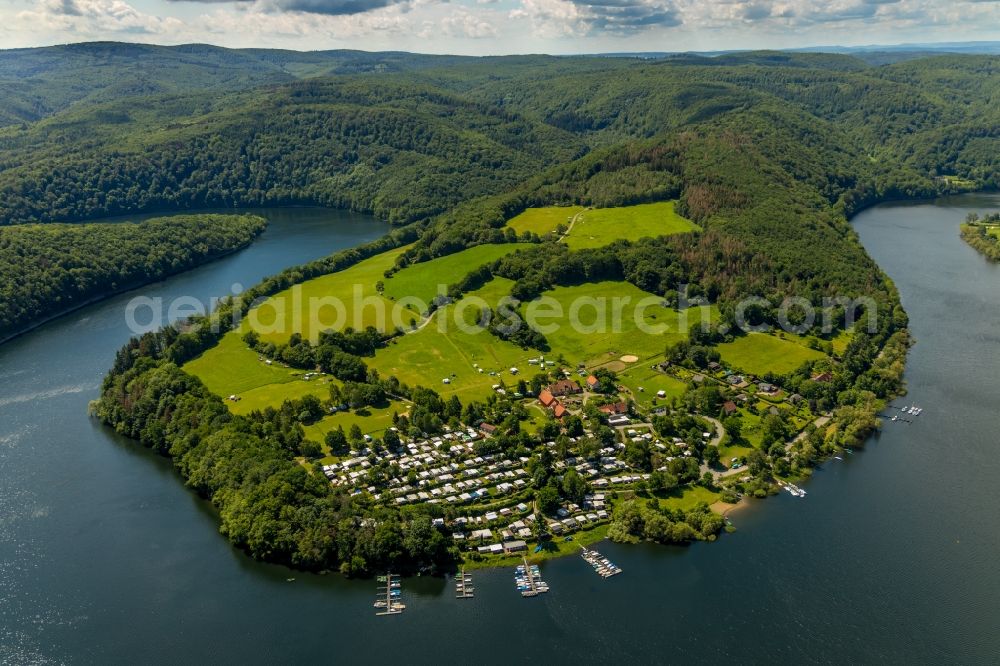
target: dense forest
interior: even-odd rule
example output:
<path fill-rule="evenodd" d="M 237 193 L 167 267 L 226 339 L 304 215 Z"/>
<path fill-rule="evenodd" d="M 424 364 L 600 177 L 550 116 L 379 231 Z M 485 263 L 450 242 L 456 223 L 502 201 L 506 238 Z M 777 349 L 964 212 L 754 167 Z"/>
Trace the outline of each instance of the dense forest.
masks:
<path fill-rule="evenodd" d="M 84 303 L 169 276 L 246 246 L 264 230 L 266 222 L 260 217 L 241 215 L 185 215 L 133 223 L 24 225 L 0 228 L 0 339 L 17 333 L 44 319 L 66 312 Z"/>
<path fill-rule="evenodd" d="M 34 51 L 0 58 L 0 83 L 19 91 L 1 102 L 0 224 L 45 223 L 157 209 L 183 210 L 216 205 L 322 204 L 370 212 L 399 227 L 381 240 L 273 276 L 247 292 L 242 304 L 223 302 L 224 311 L 410 242 L 396 268 L 482 244 L 510 240 L 506 222 L 529 206 L 579 204 L 597 207 L 676 199 L 678 212 L 699 224 L 702 232 L 573 252 L 546 241 L 497 261 L 488 271 L 514 280 L 513 295 L 526 302 L 550 287 L 615 278 L 673 301 L 682 285 L 718 306 L 723 322 L 731 322 L 736 302 L 751 295 L 763 298 L 757 318 L 771 322 L 784 299 L 794 295 L 820 306 L 826 297 L 871 297 L 879 310 L 878 329 L 854 336 L 829 384 L 808 397 L 834 408 L 851 437 L 861 437 L 874 423 L 873 404 L 900 389 L 907 320 L 893 285 L 862 249 L 846 218 L 877 201 L 998 186 L 1000 59 L 982 56 L 938 56 L 877 65 L 848 55 L 767 53 L 655 58 L 463 58 L 334 52 L 307 54 L 186 47 L 138 47 L 124 59 L 113 45 L 86 45 L 65 51 Z M 405 570 L 447 567 L 456 555 L 452 543 L 431 526 L 434 507 L 393 508 L 334 490 L 295 459 L 311 453 L 301 424 L 314 416 L 318 405 L 302 400 L 239 417 L 179 366 L 216 344 L 221 334 L 196 321 L 134 340 L 121 351 L 93 409 L 104 422 L 173 459 L 187 483 L 218 506 L 224 534 L 256 557 L 303 567 L 361 573 L 388 566 Z M 482 419 L 491 406 L 454 404 L 369 370 L 363 359 L 386 340 L 365 331 L 272 349 L 247 339 L 257 351 L 303 368 L 316 363 L 347 382 L 335 399 L 363 406 L 400 394 L 413 402 L 410 424 L 418 432 L 434 432 L 448 421 Z M 669 516 L 632 503 L 616 521 L 617 537 L 677 541 L 712 536 L 719 526 L 700 512 Z M 166 59 L 191 69 L 192 86 L 163 74 L 144 92 L 117 90 L 110 81 Z M 514 427 L 487 444 L 503 452 L 528 452 L 535 443 Z M 93 81 L 93 94 L 52 74 L 55 62 L 70 62 Z M 718 341 L 709 334 L 676 353 L 680 361 Z M 486 279 L 488 275 L 455 276 L 455 294 Z M 540 472 L 538 490 L 567 496 Z M 806 386 L 809 373 L 785 377 L 790 386 Z M 544 339 L 528 335 L 515 343 L 543 348 Z"/>

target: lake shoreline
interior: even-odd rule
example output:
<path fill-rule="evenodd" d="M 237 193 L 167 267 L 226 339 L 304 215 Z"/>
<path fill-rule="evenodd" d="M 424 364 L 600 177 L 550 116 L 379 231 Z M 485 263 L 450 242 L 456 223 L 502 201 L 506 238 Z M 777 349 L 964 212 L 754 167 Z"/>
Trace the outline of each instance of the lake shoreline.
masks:
<path fill-rule="evenodd" d="M 0 346 L 35 330 L 47 324 L 77 312 L 84 308 L 139 289 L 205 266 L 239 252 L 248 248 L 261 236 L 258 234 L 248 242 L 220 253 L 214 254 L 192 266 L 158 276 L 154 279 L 139 280 L 119 289 L 93 296 L 68 308 L 52 314 L 28 324 L 16 331 L 0 337 Z"/>

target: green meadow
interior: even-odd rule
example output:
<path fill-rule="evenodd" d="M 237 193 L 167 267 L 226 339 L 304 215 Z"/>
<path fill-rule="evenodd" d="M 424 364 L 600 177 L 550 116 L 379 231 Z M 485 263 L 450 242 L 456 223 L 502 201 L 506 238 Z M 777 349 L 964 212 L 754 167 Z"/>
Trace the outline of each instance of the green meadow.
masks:
<path fill-rule="evenodd" d="M 572 363 L 583 363 L 589 367 L 610 363 L 614 364 L 613 369 L 623 369 L 618 365 L 621 355 L 636 355 L 640 361 L 664 354 L 667 347 L 679 341 L 687 339 L 689 326 L 697 322 L 703 311 L 713 317 L 711 309 L 692 308 L 687 313 L 687 324 L 683 320 L 682 314 L 661 304 L 661 299 L 626 282 L 605 281 L 569 287 L 558 287 L 542 294 L 558 302 L 561 316 L 542 316 L 549 308 L 539 309 L 535 327 L 552 325 L 556 330 L 550 331 L 541 328 L 555 354 L 562 354 Z M 642 332 L 638 322 L 644 322 L 653 332 Z M 574 321 L 579 322 L 580 326 L 569 325 Z"/>
<path fill-rule="evenodd" d="M 419 299 L 421 303 L 428 304 L 438 293 L 438 285 L 448 286 L 457 282 L 478 267 L 489 264 L 506 255 L 523 248 L 530 247 L 528 243 L 513 243 L 509 244 L 488 244 L 475 246 L 459 252 L 409 266 L 384 281 L 384 296 L 396 301 L 408 297 Z"/>
<path fill-rule="evenodd" d="M 650 367 L 650 363 L 637 363 L 618 374 L 619 383 L 629 389 L 636 403 L 645 408 L 655 405 L 669 404 L 672 399 L 682 397 L 686 390 L 686 384 L 678 379 Z M 657 393 L 662 390 L 666 393 L 665 398 L 658 398 Z"/>
<path fill-rule="evenodd" d="M 300 399 L 309 393 L 325 399 L 328 395 L 330 383 L 337 381 L 329 377 L 317 377 L 311 380 L 300 379 L 306 371 L 287 368 L 275 363 L 270 365 L 258 360 L 258 354 L 249 348 L 236 332 L 230 332 L 223 337 L 219 344 L 183 366 L 185 371 L 198 377 L 215 394 L 224 397 L 235 395 L 240 397 L 239 402 L 226 402 L 232 412 L 242 414 L 267 407 L 279 407 L 285 400 Z"/>
<path fill-rule="evenodd" d="M 409 409 L 406 403 L 394 401 L 384 408 L 370 408 L 356 412 L 342 412 L 330 415 L 313 424 L 304 426 L 304 431 L 307 439 L 317 442 L 325 447 L 325 434 L 342 426 L 347 434 L 353 425 L 357 424 L 363 433 L 376 437 L 381 436 L 386 430 L 392 426 L 392 416 L 394 412 L 401 415 L 406 413 Z"/>
<path fill-rule="evenodd" d="M 793 371 L 807 361 L 825 358 L 823 353 L 812 349 L 798 342 L 763 333 L 750 333 L 729 343 L 720 344 L 717 348 L 724 362 L 733 367 L 752 374 L 762 375 L 768 372 L 779 374 L 786 374 Z"/>
<path fill-rule="evenodd" d="M 376 292 L 376 283 L 384 279 L 384 272 L 394 265 L 396 258 L 407 248 L 397 248 L 365 260 L 344 270 L 310 280 L 274 295 L 249 313 L 242 323 L 241 331 L 254 330 L 265 340 L 278 343 L 287 341 L 293 333 L 300 333 L 303 337 L 315 342 L 323 330 L 334 328 L 339 330 L 348 326 L 359 329 L 374 325 L 381 330 L 391 330 L 395 323 L 407 324 L 411 318 L 420 319 L 419 314 L 411 312 L 401 313 L 402 321 L 393 323 L 391 315 L 394 303 Z M 335 306 L 336 301 L 343 304 L 342 310 Z M 310 309 L 310 299 L 317 307 Z"/>
<path fill-rule="evenodd" d="M 620 207 L 585 209 L 579 206 L 563 207 L 529 208 L 508 222 L 508 226 L 519 233 L 529 231 L 542 235 L 554 230 L 560 224 L 568 227 L 571 219 L 577 218 L 563 240 L 572 249 L 592 248 L 601 247 L 620 239 L 635 241 L 644 238 L 690 232 L 701 229 L 697 225 L 676 213 L 674 201 Z"/>
<path fill-rule="evenodd" d="M 477 320 L 479 310 L 474 301 L 463 300 L 436 311 L 429 323 L 417 331 L 394 339 L 372 359 L 366 359 L 367 363 L 385 376 L 394 375 L 404 383 L 432 388 L 445 396 L 457 393 L 464 398 L 481 398 L 490 393 L 493 385 L 503 382 L 508 385 L 515 383 L 517 378 L 509 373 L 510 367 L 517 367 L 522 373 L 529 374 L 527 359 L 539 356 L 538 352 L 523 349 L 497 338 L 485 330 L 462 331 L 456 324 L 456 316 L 471 324 Z M 468 293 L 467 297 L 483 298 L 492 306 L 498 298 L 508 292 L 512 283 L 508 280 L 495 279 L 479 290 Z"/>
<path fill-rule="evenodd" d="M 621 239 L 635 241 L 644 238 L 691 232 L 700 229 L 697 225 L 675 213 L 675 203 L 671 201 L 615 208 L 589 209 L 581 214 L 564 240 L 571 249 L 595 248 L 604 246 Z"/>
<path fill-rule="evenodd" d="M 571 219 L 585 209 L 581 206 L 554 206 L 552 207 L 530 208 L 508 221 L 507 225 L 513 229 L 519 234 L 526 232 L 531 232 L 542 236 L 556 229 L 559 225 L 568 226 Z"/>
<path fill-rule="evenodd" d="M 262 410 L 268 407 L 279 408 L 284 401 L 301 399 L 307 395 L 313 395 L 322 400 L 329 399 L 330 384 L 340 383 L 330 377 L 317 377 L 311 380 L 298 380 L 281 384 L 272 384 L 255 388 L 240 394 L 239 402 L 229 403 L 231 412 L 239 414 L 247 414 L 255 410 Z"/>
<path fill-rule="evenodd" d="M 210 391 L 224 397 L 235 394 L 239 395 L 247 391 L 265 386 L 293 382 L 302 374 L 301 370 L 290 369 L 276 364 L 268 365 L 258 359 L 258 355 L 245 344 L 238 333 L 230 332 L 224 336 L 217 345 L 183 366 L 184 370 L 200 378 Z"/>

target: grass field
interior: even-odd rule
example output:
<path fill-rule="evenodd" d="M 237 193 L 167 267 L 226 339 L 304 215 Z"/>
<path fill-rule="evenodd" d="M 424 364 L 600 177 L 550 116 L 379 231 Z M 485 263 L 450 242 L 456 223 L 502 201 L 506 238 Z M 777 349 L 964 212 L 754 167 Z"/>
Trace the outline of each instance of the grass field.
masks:
<path fill-rule="evenodd" d="M 853 330 L 845 330 L 838 333 L 838 335 L 831 339 L 831 343 L 834 354 L 838 356 L 842 356 L 846 350 L 853 336 Z"/>
<path fill-rule="evenodd" d="M 427 305 L 438 293 L 438 285 L 448 286 L 457 282 L 473 270 L 483 265 L 491 263 L 497 259 L 513 252 L 531 246 L 525 243 L 513 243 L 509 244 L 491 244 L 475 246 L 457 253 L 409 266 L 384 281 L 384 296 L 397 301 L 405 297 L 414 297 Z"/>
<path fill-rule="evenodd" d="M 261 387 L 295 381 L 302 371 L 282 367 L 276 364 L 268 365 L 258 360 L 258 354 L 247 347 L 237 332 L 230 332 L 223 337 L 219 344 L 183 366 L 184 371 L 199 377 L 209 390 L 220 396 L 239 395 L 247 391 Z"/>
<path fill-rule="evenodd" d="M 231 332 L 224 336 L 218 345 L 183 366 L 185 371 L 200 378 L 210 391 L 224 398 L 234 394 L 240 397 L 240 401 L 226 403 L 233 413 L 246 414 L 256 409 L 262 409 L 268 406 L 277 407 L 288 399 L 299 399 L 308 394 L 312 394 L 325 400 L 329 393 L 329 383 L 337 380 L 325 377 L 307 381 L 299 378 L 305 371 L 286 368 L 276 364 L 268 365 L 258 359 L 257 353 L 248 348 L 237 333 Z"/>
<path fill-rule="evenodd" d="M 552 348 L 552 355 L 561 353 L 573 364 L 584 362 L 588 367 L 608 363 L 613 363 L 623 355 L 636 355 L 641 361 L 663 354 L 668 346 L 687 337 L 688 326 L 698 321 L 701 310 L 695 309 L 688 312 L 688 324 L 683 324 L 680 312 L 661 306 L 658 298 L 628 283 L 607 281 L 570 287 L 558 287 L 543 294 L 558 301 L 562 311 L 562 317 L 538 318 L 537 323 L 547 325 L 557 325 L 554 331 L 543 331 Z M 653 332 L 662 329 L 658 334 L 639 331 L 636 314 Z M 603 315 L 599 312 L 584 299 L 596 299 L 603 304 Z M 614 299 L 627 299 L 619 302 L 621 307 L 616 307 Z M 648 299 L 648 307 L 641 307 L 643 299 Z M 571 325 L 575 318 L 582 326 Z M 611 368 L 621 370 L 620 363 Z"/>
<path fill-rule="evenodd" d="M 647 408 L 656 404 L 665 405 L 670 403 L 672 399 L 681 397 L 686 391 L 685 383 L 671 376 L 650 367 L 650 363 L 637 363 L 619 374 L 619 382 L 630 390 L 635 401 L 641 406 Z M 665 398 L 657 398 L 657 394 L 661 389 L 667 393 Z M 644 389 L 641 393 L 639 387 Z"/>
<path fill-rule="evenodd" d="M 720 344 L 717 348 L 724 362 L 733 367 L 749 373 L 760 375 L 770 372 L 784 374 L 791 372 L 807 361 L 820 359 L 826 357 L 823 353 L 809 348 L 802 344 L 788 339 L 782 339 L 770 334 L 750 333 L 731 342 Z"/>
<path fill-rule="evenodd" d="M 375 284 L 384 278 L 384 272 L 394 265 L 396 257 L 407 248 L 398 248 L 367 259 L 345 270 L 316 278 L 274 295 L 252 311 L 243 322 L 241 331 L 252 329 L 258 332 L 262 339 L 278 343 L 287 341 L 292 333 L 299 333 L 315 343 L 321 331 L 331 328 L 342 329 L 348 325 L 360 330 L 372 324 L 381 330 L 391 330 L 397 324 L 407 326 L 411 318 L 419 320 L 419 315 L 410 311 L 398 313 L 400 321 L 392 321 L 393 303 L 376 292 Z M 342 310 L 331 304 L 336 301 L 343 304 Z M 311 300 L 316 307 L 310 307 Z"/>
<path fill-rule="evenodd" d="M 585 209 L 581 206 L 570 206 L 558 207 L 530 208 L 510 220 L 507 225 L 512 228 L 520 234 L 526 231 L 535 233 L 542 236 L 556 229 L 558 225 L 568 226 L 571 218 L 578 213 Z"/>
<path fill-rule="evenodd" d="M 377 409 L 369 408 L 366 413 L 360 414 L 353 412 L 343 412 L 324 417 L 318 422 L 304 427 L 306 438 L 320 443 L 325 448 L 324 442 L 326 433 L 341 426 L 348 433 L 352 425 L 357 424 L 363 433 L 379 438 L 392 424 L 392 415 L 395 411 L 401 415 L 407 412 L 409 407 L 406 403 L 393 401 L 389 406 Z"/>
<path fill-rule="evenodd" d="M 464 308 L 461 302 L 437 310 L 428 324 L 419 331 L 395 339 L 384 349 L 379 350 L 374 359 L 366 359 L 370 367 L 377 369 L 384 376 L 393 375 L 411 386 L 420 385 L 431 388 L 445 396 L 457 393 L 465 400 L 486 397 L 492 390 L 492 385 L 503 382 L 510 387 L 518 378 L 509 373 L 510 367 L 518 367 L 521 372 L 530 376 L 530 367 L 525 361 L 540 354 L 532 350 L 524 350 L 512 344 L 501 340 L 486 331 L 467 332 L 457 329 L 455 317 L 461 315 L 466 321 L 475 322 L 478 308 Z M 479 290 L 469 293 L 467 297 L 480 297 L 493 304 L 497 296 L 508 292 L 512 283 L 508 280 L 495 279 Z"/>
<path fill-rule="evenodd" d="M 677 214 L 674 208 L 674 202 L 661 202 L 626 207 L 585 210 L 564 240 L 571 249 L 593 248 L 605 246 L 616 240 L 623 239 L 633 241 L 643 238 L 691 232 L 700 229 L 697 225 Z"/>
<path fill-rule="evenodd" d="M 572 249 L 592 248 L 605 246 L 616 240 L 623 239 L 633 241 L 643 238 L 691 232 L 700 228 L 675 212 L 675 202 L 670 201 L 622 207 L 587 209 L 578 206 L 562 207 L 530 208 L 508 221 L 508 226 L 519 232 L 529 231 L 542 235 L 553 230 L 559 225 L 569 226 L 569 221 L 580 213 L 564 241 Z"/>
<path fill-rule="evenodd" d="M 232 412 L 238 414 L 247 414 L 255 410 L 262 410 L 268 406 L 277 408 L 287 400 L 298 400 L 308 395 L 313 395 L 322 400 L 329 400 L 329 392 L 331 383 L 339 383 L 335 379 L 326 377 L 309 380 L 299 380 L 278 384 L 271 384 L 252 389 L 239 394 L 240 400 L 234 403 L 228 403 Z"/>
<path fill-rule="evenodd" d="M 694 486 L 692 487 L 685 487 L 682 492 L 676 492 L 668 494 L 658 494 L 657 499 L 660 506 L 672 509 L 679 509 L 687 511 L 695 508 L 701 503 L 705 503 L 710 506 L 720 499 L 721 494 L 707 489 L 702 486 Z"/>

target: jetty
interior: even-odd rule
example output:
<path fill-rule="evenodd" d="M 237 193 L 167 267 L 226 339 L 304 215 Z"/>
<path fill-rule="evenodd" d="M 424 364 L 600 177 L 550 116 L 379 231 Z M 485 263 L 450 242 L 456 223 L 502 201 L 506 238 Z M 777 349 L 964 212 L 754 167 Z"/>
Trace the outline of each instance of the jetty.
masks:
<path fill-rule="evenodd" d="M 548 585 L 541 579 L 538 565 L 529 565 L 526 558 L 522 558 L 523 564 L 516 567 L 515 574 L 515 579 L 516 587 L 523 597 L 534 597 L 538 595 L 549 591 Z"/>
<path fill-rule="evenodd" d="M 596 550 L 589 550 L 581 545 L 582 552 L 581 557 L 592 566 L 597 574 L 605 578 L 609 578 L 622 573 L 622 569 L 610 561 Z"/>
<path fill-rule="evenodd" d="M 377 609 L 376 615 L 380 616 L 401 614 L 405 607 L 401 599 L 401 585 L 399 575 L 388 573 L 384 576 L 379 576 L 376 599 L 373 606 Z"/>
<path fill-rule="evenodd" d="M 808 492 L 792 483 L 779 481 L 779 485 L 793 496 L 801 498 L 806 496 Z"/>
<path fill-rule="evenodd" d="M 466 574 L 464 567 L 456 579 L 456 598 L 474 598 L 474 588 L 472 585 L 472 578 L 471 574 Z"/>

